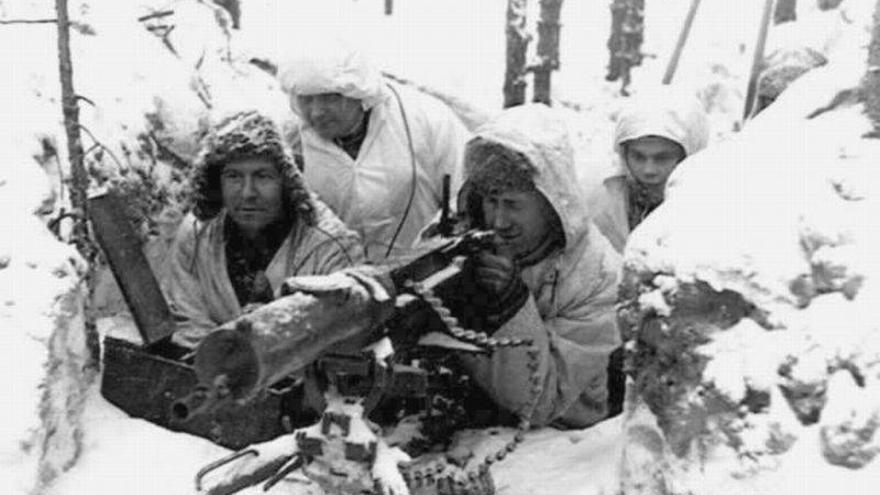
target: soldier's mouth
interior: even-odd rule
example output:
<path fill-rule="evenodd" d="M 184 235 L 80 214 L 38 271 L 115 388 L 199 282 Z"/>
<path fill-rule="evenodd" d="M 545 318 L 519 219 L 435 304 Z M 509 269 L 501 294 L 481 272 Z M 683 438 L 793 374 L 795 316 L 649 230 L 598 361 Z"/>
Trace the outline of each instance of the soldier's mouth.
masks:
<path fill-rule="evenodd" d="M 496 244 L 506 245 L 510 245 L 516 242 L 518 235 L 497 235 L 495 240 Z"/>

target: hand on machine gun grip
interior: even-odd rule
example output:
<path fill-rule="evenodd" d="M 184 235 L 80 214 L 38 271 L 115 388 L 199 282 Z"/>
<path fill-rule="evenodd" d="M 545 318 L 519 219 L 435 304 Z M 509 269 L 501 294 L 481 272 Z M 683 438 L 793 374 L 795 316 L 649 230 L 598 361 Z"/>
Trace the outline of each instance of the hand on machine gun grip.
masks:
<path fill-rule="evenodd" d="M 513 260 L 505 256 L 483 251 L 476 258 L 476 282 L 484 289 L 500 299 L 510 291 L 512 287 L 519 280 L 519 275 L 518 270 Z"/>

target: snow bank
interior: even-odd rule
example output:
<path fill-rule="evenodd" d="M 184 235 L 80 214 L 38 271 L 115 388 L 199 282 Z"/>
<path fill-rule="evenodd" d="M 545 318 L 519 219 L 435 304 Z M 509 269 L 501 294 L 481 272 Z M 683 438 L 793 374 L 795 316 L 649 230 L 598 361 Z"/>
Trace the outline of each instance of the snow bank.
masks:
<path fill-rule="evenodd" d="M 0 334 L 0 374 L 7 378 L 0 436 L 0 486 L 7 487 L 6 493 L 25 493 L 54 478 L 56 474 L 75 461 L 80 449 L 82 393 L 94 376 L 85 342 L 83 311 L 85 292 L 81 280 L 85 267 L 74 249 L 57 241 L 33 213 L 51 193 L 47 177 L 32 158 L 41 151 L 37 141 L 24 142 L 13 128 L 0 133 L 0 158 L 5 165 L 0 170 L 0 206 L 6 218 L 0 224 L 0 320 L 3 330 Z"/>
<path fill-rule="evenodd" d="M 73 248 L 55 239 L 45 225 L 70 210 L 66 142 L 61 124 L 60 91 L 57 64 L 56 27 L 52 24 L 2 25 L 0 59 L 7 68 L 0 105 L 6 113 L 0 134 L 0 148 L 4 165 L 0 173 L 0 201 L 5 219 L 0 225 L 0 318 L 4 323 L 0 346 L 0 369 L 10 378 L 0 433 L 0 485 L 5 493 L 41 493 L 89 451 L 93 425 L 86 398 L 97 387 L 97 367 L 88 349 L 83 310 L 88 295 L 81 280 L 86 268 Z M 291 120 L 273 79 L 259 69 L 224 55 L 226 37 L 212 9 L 197 2 L 178 3 L 180 27 L 171 39 L 179 55 L 174 55 L 136 19 L 149 9 L 126 1 L 71 2 L 74 83 L 77 93 L 88 99 L 80 104 L 86 162 L 96 190 L 112 186 L 126 193 L 134 210 L 150 219 L 142 225 L 145 237 L 172 231 L 164 208 L 179 203 L 185 169 L 197 150 L 197 140 L 212 117 L 245 106 L 260 108 L 284 122 Z M 26 1 L 2 4 L 4 17 L 19 19 L 53 18 L 56 14 L 49 3 Z M 99 303 L 111 300 L 113 283 L 99 290 Z M 69 236 L 70 220 L 57 223 L 60 236 Z M 95 493 L 89 489 L 66 493 Z M 97 275 L 109 281 L 108 271 Z"/>
<path fill-rule="evenodd" d="M 856 87 L 865 70 L 867 32 L 861 24 L 850 24 L 837 36 L 839 47 L 860 41 L 860 50 L 828 50 L 830 63 L 801 77 L 771 106 L 738 135 L 685 161 L 672 175 L 665 203 L 634 232 L 626 249 L 626 302 L 620 314 L 628 324 L 631 367 L 635 370 L 628 413 L 623 486 L 626 493 L 756 493 L 874 493 L 880 469 L 880 401 L 880 309 L 880 267 L 875 254 L 880 247 L 880 226 L 876 217 L 880 200 L 880 174 L 875 163 L 880 141 L 861 137 L 871 129 L 861 105 L 844 99 L 842 104 L 810 119 L 815 110 L 826 107 L 840 92 Z"/>

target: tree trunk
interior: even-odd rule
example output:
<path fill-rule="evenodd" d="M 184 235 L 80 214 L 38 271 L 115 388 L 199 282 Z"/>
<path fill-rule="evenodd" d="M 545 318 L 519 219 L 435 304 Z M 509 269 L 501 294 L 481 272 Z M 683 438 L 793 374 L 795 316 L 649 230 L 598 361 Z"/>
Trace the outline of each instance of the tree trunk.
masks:
<path fill-rule="evenodd" d="M 610 5 L 612 21 L 611 33 L 607 45 L 610 55 L 606 80 L 611 81 L 622 80 L 621 94 L 628 95 L 627 88 L 631 81 L 631 68 L 641 64 L 644 55 L 640 51 L 643 40 L 644 26 L 644 0 L 613 0 Z"/>
<path fill-rule="evenodd" d="M 691 4 L 678 38 L 672 55 L 668 63 L 662 80 L 662 84 L 667 85 L 671 83 L 686 42 L 701 0 L 692 0 Z"/>
<path fill-rule="evenodd" d="M 769 27 L 769 23 L 773 5 L 773 0 L 765 0 L 758 37 L 754 49 L 751 70 L 744 104 L 743 121 L 748 120 L 752 115 L 757 94 L 757 84 L 764 58 L 764 51 Z"/>
<path fill-rule="evenodd" d="M 842 0 L 818 0 L 819 9 L 824 11 L 833 9 L 838 7 L 842 2 Z"/>
<path fill-rule="evenodd" d="M 79 123 L 79 111 L 77 99 L 73 86 L 73 73 L 70 50 L 69 23 L 67 8 L 67 0 L 56 0 L 60 82 L 61 86 L 63 118 L 71 171 L 71 185 L 70 190 L 71 204 L 77 215 L 73 230 L 73 240 L 77 247 L 84 256 L 91 254 L 83 241 L 87 240 L 88 236 L 86 220 L 86 198 L 88 186 L 88 177 L 83 162 L 84 158 Z"/>
<path fill-rule="evenodd" d="M 526 8 L 527 0 L 509 0 L 506 18 L 506 68 L 503 92 L 504 96 L 504 107 L 506 108 L 523 104 L 525 100 L 525 92 L 526 84 L 525 80 L 526 50 L 529 42 L 529 38 L 526 32 Z"/>
<path fill-rule="evenodd" d="M 777 0 L 774 15 L 774 24 L 779 24 L 791 21 L 795 21 L 796 19 L 797 0 Z"/>
<path fill-rule="evenodd" d="M 551 73 L 559 68 L 559 61 L 560 11 L 563 0 L 540 0 L 541 14 L 538 24 L 538 32 L 539 36 L 537 48 L 537 53 L 540 63 L 533 69 L 534 75 L 534 85 L 533 102 L 551 105 Z"/>
<path fill-rule="evenodd" d="M 240 0 L 214 0 L 214 3 L 226 10 L 230 14 L 233 29 L 240 29 L 241 15 Z"/>
<path fill-rule="evenodd" d="M 876 3 L 873 21 L 872 34 L 868 52 L 868 69 L 862 81 L 862 94 L 865 101 L 866 111 L 872 122 L 874 130 L 870 137 L 880 137 L 880 0 Z"/>
<path fill-rule="evenodd" d="M 78 103 L 73 84 L 73 72 L 70 49 L 69 19 L 68 15 L 67 0 L 56 0 L 59 65 L 59 72 L 61 88 L 63 118 L 70 164 L 71 174 L 70 190 L 71 206 L 74 212 L 74 223 L 72 231 L 72 240 L 80 254 L 88 264 L 88 270 L 84 278 L 90 297 L 93 286 L 93 274 L 91 266 L 96 254 L 94 246 L 90 240 L 87 221 L 88 217 L 87 198 L 89 179 L 84 163 L 84 153 L 81 140 Z M 87 304 L 84 323 L 87 343 L 95 368 L 99 366 L 99 348 L 98 337 L 93 318 Z"/>

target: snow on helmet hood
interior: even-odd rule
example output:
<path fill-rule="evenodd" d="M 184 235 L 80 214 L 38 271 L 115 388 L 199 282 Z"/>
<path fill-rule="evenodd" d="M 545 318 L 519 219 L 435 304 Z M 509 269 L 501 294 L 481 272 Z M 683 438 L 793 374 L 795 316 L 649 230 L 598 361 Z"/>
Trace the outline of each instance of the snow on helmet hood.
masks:
<path fill-rule="evenodd" d="M 350 98 L 360 100 L 364 109 L 370 109 L 382 102 L 386 97 L 381 73 L 362 52 L 339 40 L 335 40 L 316 46 L 309 46 L 307 51 L 299 51 L 279 64 L 277 77 L 282 88 L 287 94 L 303 96 L 327 93 L 338 93 Z M 296 100 L 292 99 L 291 106 L 295 113 L 301 116 Z"/>
<path fill-rule="evenodd" d="M 543 104 L 530 104 L 507 109 L 491 121 L 478 128 L 474 137 L 497 143 L 525 155 L 536 171 L 533 180 L 536 187 L 550 203 L 561 220 L 567 248 L 575 245 L 579 239 L 588 232 L 589 217 L 574 167 L 574 157 L 566 122 L 553 110 Z M 470 177 L 474 167 L 480 165 L 466 161 L 466 177 Z"/>
<path fill-rule="evenodd" d="M 614 134 L 614 149 L 618 154 L 622 152 L 621 144 L 630 140 L 652 135 L 669 139 L 683 146 L 687 157 L 707 146 L 709 134 L 708 118 L 701 103 L 696 97 L 677 93 L 666 87 L 664 92 L 655 91 L 633 97 L 624 107 L 618 115 L 617 124 Z"/>

